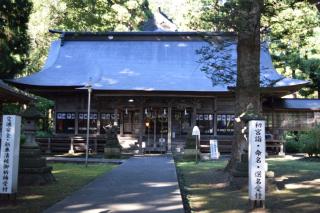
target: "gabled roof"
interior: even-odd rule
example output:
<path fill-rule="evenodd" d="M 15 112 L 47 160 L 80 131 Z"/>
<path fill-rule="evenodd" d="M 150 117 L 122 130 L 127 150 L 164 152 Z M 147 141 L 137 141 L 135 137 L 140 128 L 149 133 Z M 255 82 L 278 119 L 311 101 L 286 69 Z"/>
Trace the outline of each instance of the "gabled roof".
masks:
<path fill-rule="evenodd" d="M 197 52 L 201 47 L 208 46 L 208 42 L 204 41 L 204 37 L 209 37 L 214 40 L 229 39 L 235 39 L 231 34 L 215 33 L 183 32 L 113 32 L 109 33 L 62 33 L 62 39 L 57 40 L 52 43 L 48 58 L 45 65 L 42 70 L 29 76 L 11 81 L 17 84 L 39 87 L 82 87 L 90 82 L 95 90 L 130 91 L 134 90 L 145 91 L 223 92 L 228 91 L 228 86 L 233 86 L 224 84 L 217 85 L 213 85 L 210 77 L 200 70 L 201 66 Z M 261 74 L 262 78 L 267 78 L 274 82 L 273 87 L 283 87 L 303 85 L 308 82 L 294 79 L 286 78 L 277 73 L 273 66 L 268 49 L 264 46 L 261 50 Z M 236 44 L 235 42 L 230 46 L 232 53 L 232 58 L 236 60 Z M 232 64 L 232 69 L 236 69 L 236 65 Z"/>
<path fill-rule="evenodd" d="M 320 99 L 288 99 L 285 98 L 281 99 L 269 100 L 268 102 L 264 103 L 264 107 L 267 108 L 278 110 L 298 111 L 320 111 Z"/>

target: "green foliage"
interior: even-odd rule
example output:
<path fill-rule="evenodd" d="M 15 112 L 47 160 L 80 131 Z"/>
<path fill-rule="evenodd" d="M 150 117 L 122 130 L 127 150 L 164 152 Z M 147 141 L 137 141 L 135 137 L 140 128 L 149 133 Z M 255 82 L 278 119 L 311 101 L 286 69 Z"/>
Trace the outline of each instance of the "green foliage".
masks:
<path fill-rule="evenodd" d="M 36 137 L 51 137 L 52 136 L 52 132 L 50 131 L 43 131 L 39 130 L 41 131 L 36 131 Z"/>
<path fill-rule="evenodd" d="M 303 145 L 302 143 L 298 141 L 290 140 L 291 141 L 287 141 L 285 144 L 285 149 L 286 153 L 301 153 L 303 150 Z"/>
<path fill-rule="evenodd" d="M 42 117 L 38 123 L 38 126 L 41 133 L 39 133 L 37 134 L 44 135 L 52 135 L 53 125 L 54 122 L 52 117 L 50 117 L 50 110 L 52 110 L 54 106 L 54 102 L 50 100 L 41 97 L 37 97 L 37 99 L 34 104 L 35 104 L 36 109 L 42 114 Z"/>
<path fill-rule="evenodd" d="M 2 0 L 0 7 L 0 69 L 0 79 L 8 79 L 12 78 L 17 74 L 24 68 L 27 63 L 29 46 L 29 37 L 27 33 L 27 24 L 29 19 L 29 15 L 31 11 L 32 5 L 28 0 L 20 0 L 16 1 L 10 0 Z"/>
<path fill-rule="evenodd" d="M 285 152 L 288 153 L 299 153 L 303 152 L 304 143 L 303 145 L 303 143 L 299 141 L 294 138 L 287 138 L 285 144 Z"/>
<path fill-rule="evenodd" d="M 21 114 L 22 110 L 22 109 L 21 105 L 20 105 L 16 103 L 4 103 L 2 107 L 2 114 L 13 115 L 17 115 Z"/>
<path fill-rule="evenodd" d="M 264 6 L 261 19 L 261 31 L 264 39 L 270 41 L 269 47 L 277 70 L 286 76 L 311 81 L 311 85 L 299 91 L 300 95 L 305 96 L 314 96 L 314 92 L 320 89 L 320 45 L 319 41 L 320 37 L 320 20 L 319 13 L 315 5 L 307 1 L 287 0 L 282 1 L 272 0 L 265 0 Z M 189 12 L 190 20 L 189 27 L 194 30 L 223 31 L 234 31 L 238 32 L 242 29 L 246 29 L 246 17 L 241 14 L 241 7 L 246 11 L 246 4 L 250 1 L 228 0 L 223 4 L 217 0 L 188 0 L 192 2 L 197 2 L 196 13 Z M 208 70 L 210 64 L 217 66 L 217 63 L 210 61 L 203 67 Z M 228 80 L 231 75 L 225 73 L 222 77 Z M 231 78 L 231 82 L 235 80 Z M 219 55 L 219 50 L 216 54 Z M 216 70 L 216 67 L 211 68 Z"/>
<path fill-rule="evenodd" d="M 300 95 L 307 96 L 320 89 L 318 83 L 320 76 L 319 70 L 320 62 L 320 53 L 319 36 L 320 18 L 319 13 L 315 6 L 306 1 L 278 1 L 273 4 L 273 14 L 266 14 L 263 18 L 263 22 L 265 26 L 269 26 L 270 32 L 267 36 L 268 36 L 271 42 L 270 47 L 276 67 L 283 72 L 284 75 L 296 78 L 309 80 L 313 83 L 305 89 L 300 91 Z"/>
<path fill-rule="evenodd" d="M 307 153 L 310 157 L 320 155 L 320 126 L 318 126 L 314 128 L 305 133 L 300 136 L 300 141 L 304 144 L 303 151 Z"/>
<path fill-rule="evenodd" d="M 47 0 L 32 0 L 34 5 L 29 24 L 29 34 L 31 38 L 31 43 L 30 66 L 24 72 L 25 75 L 40 70 L 47 56 L 49 47 L 52 40 L 56 39 L 58 35 L 52 35 L 47 31 L 50 29 L 54 29 L 68 31 L 92 31 L 96 32 L 113 31 L 128 31 L 139 30 L 141 24 L 147 19 L 150 14 L 148 6 L 148 1 L 144 0 L 80 0 L 76 1 L 72 0 L 59 0 L 55 1 Z"/>
<path fill-rule="evenodd" d="M 23 134 L 21 134 L 20 139 L 20 145 L 23 145 L 26 141 L 26 136 Z"/>
<path fill-rule="evenodd" d="M 318 127 L 313 128 L 308 131 L 304 132 L 287 132 L 285 136 L 286 143 L 285 144 L 285 152 L 288 153 L 302 153 L 302 152 L 306 153 L 310 156 L 316 156 L 320 154 L 320 126 L 316 126 Z"/>
<path fill-rule="evenodd" d="M 196 137 L 194 136 L 192 136 L 192 134 L 191 130 L 189 130 L 186 138 L 185 149 L 196 149 Z"/>

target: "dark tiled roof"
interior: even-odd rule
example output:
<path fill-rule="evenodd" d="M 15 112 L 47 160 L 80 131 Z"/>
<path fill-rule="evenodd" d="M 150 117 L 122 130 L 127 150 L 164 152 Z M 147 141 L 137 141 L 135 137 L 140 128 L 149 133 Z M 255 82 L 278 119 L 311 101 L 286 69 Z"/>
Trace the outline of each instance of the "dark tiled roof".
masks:
<path fill-rule="evenodd" d="M 183 32 L 113 32 L 111 33 L 63 33 L 63 39 L 54 41 L 51 46 L 51 49 L 44 68 L 39 72 L 26 77 L 14 80 L 14 83 L 34 86 L 59 87 L 70 86 L 81 87 L 91 82 L 93 89 L 98 90 L 128 91 L 132 90 L 137 91 L 173 91 L 196 92 L 227 92 L 229 84 L 218 84 L 213 86 L 210 76 L 201 71 L 201 65 L 199 62 L 200 55 L 196 52 L 201 48 L 210 44 L 203 40 L 203 36 L 220 37 L 228 38 L 233 34 L 227 33 Z M 264 48 L 261 48 L 261 61 L 260 68 L 262 77 L 267 78 L 275 82 L 273 87 L 286 87 L 306 84 L 308 82 L 295 79 L 286 78 L 276 72 L 273 66 L 271 58 L 267 47 L 263 44 Z M 231 42 L 226 51 L 231 55 L 231 61 L 236 62 L 236 42 Z M 230 62 L 230 69 L 236 70 L 236 64 Z"/>
<path fill-rule="evenodd" d="M 305 110 L 320 111 L 320 99 L 288 99 L 282 98 L 284 99 L 269 100 L 266 104 L 265 102 L 264 107 L 269 108 L 283 110 Z"/>
<path fill-rule="evenodd" d="M 25 103 L 34 100 L 35 98 L 31 95 L 15 88 L 10 86 L 2 81 L 1 79 L 0 82 L 0 102 L 21 102 Z"/>

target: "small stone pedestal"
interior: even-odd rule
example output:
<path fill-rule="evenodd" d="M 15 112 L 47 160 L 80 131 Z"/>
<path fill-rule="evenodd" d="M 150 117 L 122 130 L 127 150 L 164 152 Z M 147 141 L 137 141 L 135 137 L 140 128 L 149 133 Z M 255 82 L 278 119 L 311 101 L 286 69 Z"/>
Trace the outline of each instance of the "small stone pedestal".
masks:
<path fill-rule="evenodd" d="M 20 160 L 19 165 L 20 163 L 19 174 L 19 185 L 42 185 L 50 183 L 55 181 L 55 179 L 51 172 L 52 171 L 52 167 L 47 166 L 45 158 L 41 157 L 41 153 L 39 147 L 27 147 L 23 146 L 21 147 L 20 156 Z"/>
<path fill-rule="evenodd" d="M 241 155 L 241 162 L 238 162 L 235 167 L 235 169 L 231 171 L 230 182 L 230 186 L 237 189 L 243 189 L 243 188 L 247 189 L 248 187 L 248 153 L 246 152 Z"/>
<path fill-rule="evenodd" d="M 41 157 L 41 152 L 38 144 L 36 143 L 35 138 L 36 126 L 36 122 L 41 116 L 40 112 L 38 112 L 34 106 L 30 106 L 22 115 L 24 119 L 23 124 L 24 135 L 26 136 L 26 142 L 20 146 L 20 151 L 19 174 L 19 185 L 42 185 L 50 183 L 56 180 L 55 179 L 51 172 L 52 171 L 52 167 L 47 166 L 45 158 Z"/>

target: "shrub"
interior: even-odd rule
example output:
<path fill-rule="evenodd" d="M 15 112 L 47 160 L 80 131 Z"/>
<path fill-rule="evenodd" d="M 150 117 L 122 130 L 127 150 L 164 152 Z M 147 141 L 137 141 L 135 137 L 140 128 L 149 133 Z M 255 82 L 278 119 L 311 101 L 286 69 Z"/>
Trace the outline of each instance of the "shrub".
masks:
<path fill-rule="evenodd" d="M 53 134 L 49 131 L 45 131 L 39 130 L 40 131 L 36 131 L 36 137 L 51 137 L 52 135 Z"/>
<path fill-rule="evenodd" d="M 285 142 L 286 140 L 285 147 L 285 152 L 288 153 L 299 153 L 303 152 L 304 143 L 303 145 L 303 143 L 299 141 L 300 134 L 299 134 L 292 132 L 287 132 L 285 135 Z"/>
<path fill-rule="evenodd" d="M 315 155 L 316 156 L 320 154 L 320 126 L 316 126 L 316 127 L 310 130 L 304 134 L 301 134 L 300 139 L 300 140 L 304 145 L 303 147 L 303 151 L 307 153 L 310 157 Z"/>
<path fill-rule="evenodd" d="M 196 149 L 196 137 L 194 136 L 192 136 L 192 131 L 190 130 L 189 129 L 188 134 L 186 138 L 185 149 Z"/>
<path fill-rule="evenodd" d="M 287 142 L 286 140 L 285 147 L 285 152 L 288 153 L 299 153 L 303 152 L 303 150 L 304 144 L 298 141 L 292 140 L 288 140 Z"/>

